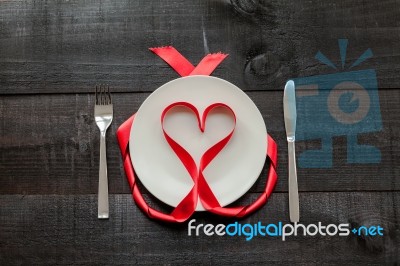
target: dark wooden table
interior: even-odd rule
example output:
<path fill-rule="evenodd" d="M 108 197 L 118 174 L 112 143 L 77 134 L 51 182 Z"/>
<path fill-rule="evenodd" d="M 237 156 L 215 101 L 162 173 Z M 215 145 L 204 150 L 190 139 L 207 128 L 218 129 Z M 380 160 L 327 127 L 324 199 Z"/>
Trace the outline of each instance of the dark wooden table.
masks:
<path fill-rule="evenodd" d="M 95 265 L 106 264 L 261 264 L 394 264 L 400 262 L 400 165 L 400 107 L 400 91 L 398 85 L 400 69 L 400 0 L 370 1 L 324 1 L 196 0 L 172 1 L 32 0 L 6 1 L 0 2 L 0 265 L 71 264 Z M 366 49 L 371 48 L 374 56 L 354 69 L 375 69 L 378 83 L 382 131 L 362 134 L 359 141 L 375 145 L 381 152 L 381 162 L 377 164 L 348 164 L 346 160 L 346 136 L 333 137 L 333 167 L 326 169 L 299 169 L 301 223 L 308 224 L 320 221 L 324 224 L 379 225 L 384 228 L 384 236 L 372 237 L 350 235 L 346 237 L 292 237 L 284 241 L 275 237 L 256 237 L 248 242 L 242 237 L 188 236 L 187 224 L 173 225 L 153 221 L 143 214 L 133 202 L 125 175 L 115 135 L 116 128 L 137 110 L 146 97 L 161 85 L 178 77 L 172 69 L 147 49 L 154 46 L 173 45 L 195 64 L 207 53 L 222 51 L 230 55 L 213 74 L 237 85 L 252 98 L 264 117 L 268 131 L 279 144 L 279 178 L 275 191 L 266 206 L 239 223 L 264 223 L 289 222 L 288 211 L 287 153 L 282 106 L 283 87 L 286 79 L 333 73 L 346 70 L 334 70 L 313 58 L 319 50 L 339 66 L 340 60 L 337 39 L 348 38 L 347 65 L 355 61 Z M 99 150 L 99 133 L 93 119 L 94 85 L 108 83 L 113 89 L 114 120 L 108 135 L 108 163 L 111 219 L 97 220 L 97 197 Z M 203 213 L 194 215 L 198 223 L 226 224 L 234 221 Z M 259 181 L 241 201 L 248 202 L 260 195 L 264 181 Z M 297 142 L 297 154 L 311 147 L 319 145 L 318 140 Z M 147 197 L 155 206 L 166 209 L 147 193 Z"/>

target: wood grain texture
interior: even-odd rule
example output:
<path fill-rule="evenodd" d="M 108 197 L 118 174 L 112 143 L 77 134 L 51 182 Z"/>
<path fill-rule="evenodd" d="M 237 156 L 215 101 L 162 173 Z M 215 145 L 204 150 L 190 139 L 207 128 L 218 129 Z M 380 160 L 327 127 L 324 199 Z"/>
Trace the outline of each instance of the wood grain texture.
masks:
<path fill-rule="evenodd" d="M 320 222 L 324 225 L 332 223 L 349 223 L 353 226 L 366 225 L 381 225 L 384 229 L 384 236 L 371 238 L 357 237 L 352 234 L 346 237 L 321 237 L 301 236 L 289 238 L 285 241 L 275 237 L 255 237 L 247 242 L 244 237 L 216 236 L 188 236 L 186 224 L 180 225 L 161 224 L 150 220 L 139 211 L 132 201 L 130 195 L 111 195 L 111 220 L 99 221 L 96 216 L 96 195 L 59 196 L 55 195 L 41 196 L 0 195 L 0 261 L 3 265 L 26 264 L 74 264 L 97 265 L 122 264 L 212 264 L 219 265 L 247 263 L 259 265 L 274 264 L 285 265 L 289 264 L 314 265 L 323 263 L 334 264 L 361 264 L 376 265 L 399 262 L 400 237 L 398 209 L 400 202 L 400 192 L 380 193 L 349 193 L 300 193 L 302 215 L 304 224 Z M 289 221 L 285 211 L 287 204 L 287 194 L 278 193 L 273 195 L 266 206 L 249 218 L 239 221 L 243 223 L 256 223 L 260 220 L 263 224 Z M 235 221 L 223 219 L 204 213 L 196 215 L 197 223 L 228 224 Z"/>
<path fill-rule="evenodd" d="M 400 142 L 399 81 L 400 65 L 400 0 L 367 1 L 271 0 L 181 0 L 152 1 L 108 0 L 2 0 L 0 6 L 0 265 L 109 265 L 113 264 L 188 265 L 333 265 L 397 265 L 400 260 Z M 369 69 L 375 69 L 379 91 L 379 107 L 383 126 L 382 131 L 359 135 L 359 143 L 375 145 L 382 153 L 382 163 L 365 165 L 346 163 L 346 136 L 333 137 L 333 169 L 298 169 L 300 196 L 301 223 L 350 223 L 352 227 L 380 225 L 384 228 L 384 237 L 304 237 L 290 238 L 284 242 L 277 238 L 259 236 L 248 242 L 243 237 L 187 236 L 187 225 L 170 225 L 149 220 L 134 204 L 127 184 L 115 135 L 118 126 L 136 111 L 149 94 L 159 86 L 179 76 L 147 48 L 162 45 L 173 45 L 195 65 L 206 53 L 222 51 L 230 55 L 213 74 L 233 83 L 246 92 L 259 108 L 270 133 L 278 143 L 279 151 L 278 182 L 275 191 L 266 206 L 241 222 L 246 223 L 288 221 L 287 176 L 287 149 L 283 119 L 282 92 L 286 79 Z M 93 91 L 95 84 L 108 83 L 114 91 L 114 121 L 108 133 L 108 160 L 111 220 L 102 221 L 97 220 L 97 193 L 99 150 L 99 132 L 93 120 Z M 260 178 L 249 192 L 234 204 L 246 204 L 256 200 L 265 182 Z M 227 224 L 235 221 L 204 213 L 196 213 L 197 223 Z M 320 140 L 296 142 L 297 153 L 321 146 Z M 345 66 L 341 67 L 338 39 L 349 39 Z M 351 64 L 370 47 L 374 56 L 356 67 L 350 69 Z M 143 190 L 151 206 L 166 211 L 172 210 Z M 338 67 L 334 69 L 319 62 L 314 57 L 319 50 Z M 309 110 L 299 109 L 298 119 L 309 114 Z"/>
<path fill-rule="evenodd" d="M 374 57 L 355 69 L 376 69 L 380 88 L 398 88 L 400 33 L 398 25 L 400 2 L 391 0 L 366 3 L 360 0 L 346 1 L 335 0 L 328 3 L 316 1 L 248 1 L 234 0 L 230 1 L 198 0 L 148 2 L 144 0 L 136 1 L 102 1 L 98 0 L 80 1 L 46 1 L 24 0 L 22 1 L 0 1 L 0 94 L 29 93 L 74 93 L 91 91 L 95 83 L 109 83 L 118 91 L 152 91 L 177 76 L 164 62 L 147 50 L 150 46 L 173 45 L 195 64 L 207 53 L 222 51 L 231 55 L 217 70 L 215 74 L 236 84 L 245 90 L 282 90 L 284 81 L 291 78 L 347 71 L 349 66 L 368 48 L 373 49 Z M 345 69 L 333 70 L 313 58 L 319 49 L 338 66 L 340 59 L 337 41 L 340 37 L 349 39 L 349 44 Z"/>
<path fill-rule="evenodd" d="M 36 96 L 8 96 L 0 98 L 0 109 L 2 116 L 2 123 L 0 129 L 0 149 L 1 153 L 0 176 L 0 194 L 78 194 L 97 193 L 97 180 L 99 156 L 99 133 L 94 121 L 93 113 L 94 99 L 93 94 L 61 95 L 55 94 Z M 400 119 L 398 112 L 392 112 L 400 100 L 400 90 L 381 90 L 380 95 L 383 130 L 376 133 L 361 134 L 360 142 L 378 147 L 382 154 L 382 161 L 378 164 L 347 164 L 346 159 L 346 137 L 335 137 L 333 145 L 333 169 L 298 169 L 300 191 L 346 191 L 361 190 L 376 191 L 400 189 L 399 127 Z M 108 166 L 111 193 L 129 193 L 122 166 L 120 153 L 115 136 L 116 129 L 132 114 L 137 110 L 149 93 L 138 94 L 116 93 L 113 95 L 114 107 L 114 120 L 108 133 Z M 282 110 L 282 91 L 272 92 L 252 92 L 248 93 L 260 110 L 266 123 L 268 131 L 277 141 L 279 149 L 279 165 L 278 170 L 279 180 L 276 191 L 287 191 L 287 148 Z M 318 140 L 297 142 L 297 153 L 312 148 L 318 147 Z M 259 181 L 252 191 L 259 192 L 263 189 L 263 182 Z M 299 119 L 301 119 L 303 110 L 299 110 Z M 261 175 L 265 176 L 266 170 Z"/>

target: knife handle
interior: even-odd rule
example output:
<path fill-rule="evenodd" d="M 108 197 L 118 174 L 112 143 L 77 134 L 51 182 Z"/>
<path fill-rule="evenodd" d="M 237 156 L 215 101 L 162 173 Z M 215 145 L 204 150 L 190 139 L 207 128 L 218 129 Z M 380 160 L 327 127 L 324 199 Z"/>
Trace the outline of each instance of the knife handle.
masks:
<path fill-rule="evenodd" d="M 289 174 L 289 179 L 288 183 L 289 187 L 289 211 L 290 221 L 294 223 L 295 222 L 299 222 L 299 197 L 298 193 L 297 172 L 296 167 L 295 146 L 295 142 L 293 141 L 288 141 L 288 152 Z"/>

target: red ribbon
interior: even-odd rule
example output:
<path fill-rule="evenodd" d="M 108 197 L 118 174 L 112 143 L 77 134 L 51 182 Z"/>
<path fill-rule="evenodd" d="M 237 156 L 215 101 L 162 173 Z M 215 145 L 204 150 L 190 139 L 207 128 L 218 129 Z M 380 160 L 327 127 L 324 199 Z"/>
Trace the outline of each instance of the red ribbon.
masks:
<path fill-rule="evenodd" d="M 167 141 L 189 173 L 194 183 L 192 189 L 170 214 L 163 213 L 150 207 L 144 199 L 137 185 L 136 179 L 129 152 L 129 144 L 130 132 L 134 119 L 135 115 L 132 116 L 120 126 L 117 132 L 117 138 L 121 151 L 125 170 L 129 185 L 132 191 L 133 198 L 141 210 L 143 211 L 151 218 L 169 222 L 185 222 L 195 211 L 199 197 L 205 209 L 215 214 L 232 217 L 243 217 L 255 211 L 265 204 L 272 193 L 277 180 L 276 165 L 277 167 L 277 146 L 274 140 L 267 134 L 268 145 L 267 156 L 269 158 L 270 164 L 267 181 L 263 192 L 255 202 L 247 206 L 229 207 L 222 207 L 212 191 L 203 175 L 203 171 L 225 146 L 233 135 L 234 129 L 225 137 L 219 141 L 206 151 L 201 158 L 199 168 L 192 157 L 187 151 L 168 135 L 163 126 L 163 121 L 169 110 L 179 105 L 190 109 L 196 116 L 198 120 L 200 129 L 203 133 L 205 129 L 205 123 L 208 113 L 213 109 L 219 107 L 227 108 L 232 114 L 236 125 L 236 118 L 232 109 L 224 103 L 215 103 L 206 108 L 201 118 L 197 108 L 186 102 L 176 102 L 166 107 L 161 116 L 161 121 L 164 135 Z M 193 75 L 210 75 L 213 71 L 224 59 L 227 55 L 221 53 L 208 55 L 202 59 L 196 68 L 173 47 L 165 47 L 163 48 L 151 48 L 150 50 L 161 57 L 165 61 L 178 73 L 182 76 Z"/>
<path fill-rule="evenodd" d="M 172 46 L 165 47 L 155 48 L 150 48 L 151 51 L 160 57 L 166 62 L 182 77 L 192 75 L 210 75 L 215 69 L 227 56 L 227 54 L 218 53 L 206 55 L 199 63 L 196 67 L 195 67 Z"/>

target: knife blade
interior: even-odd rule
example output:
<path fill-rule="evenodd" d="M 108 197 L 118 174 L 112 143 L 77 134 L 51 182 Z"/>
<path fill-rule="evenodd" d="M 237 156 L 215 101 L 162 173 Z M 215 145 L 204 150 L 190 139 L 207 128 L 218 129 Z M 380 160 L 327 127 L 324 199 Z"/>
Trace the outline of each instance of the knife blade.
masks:
<path fill-rule="evenodd" d="M 295 85 L 293 81 L 289 80 L 285 85 L 283 101 L 284 109 L 284 114 L 285 124 L 288 146 L 288 156 L 289 178 L 288 182 L 289 188 L 289 214 L 291 222 L 299 222 L 299 198 L 298 193 L 297 172 L 296 168 L 295 145 L 295 139 L 296 123 L 297 115 L 296 108 L 295 89 Z"/>

